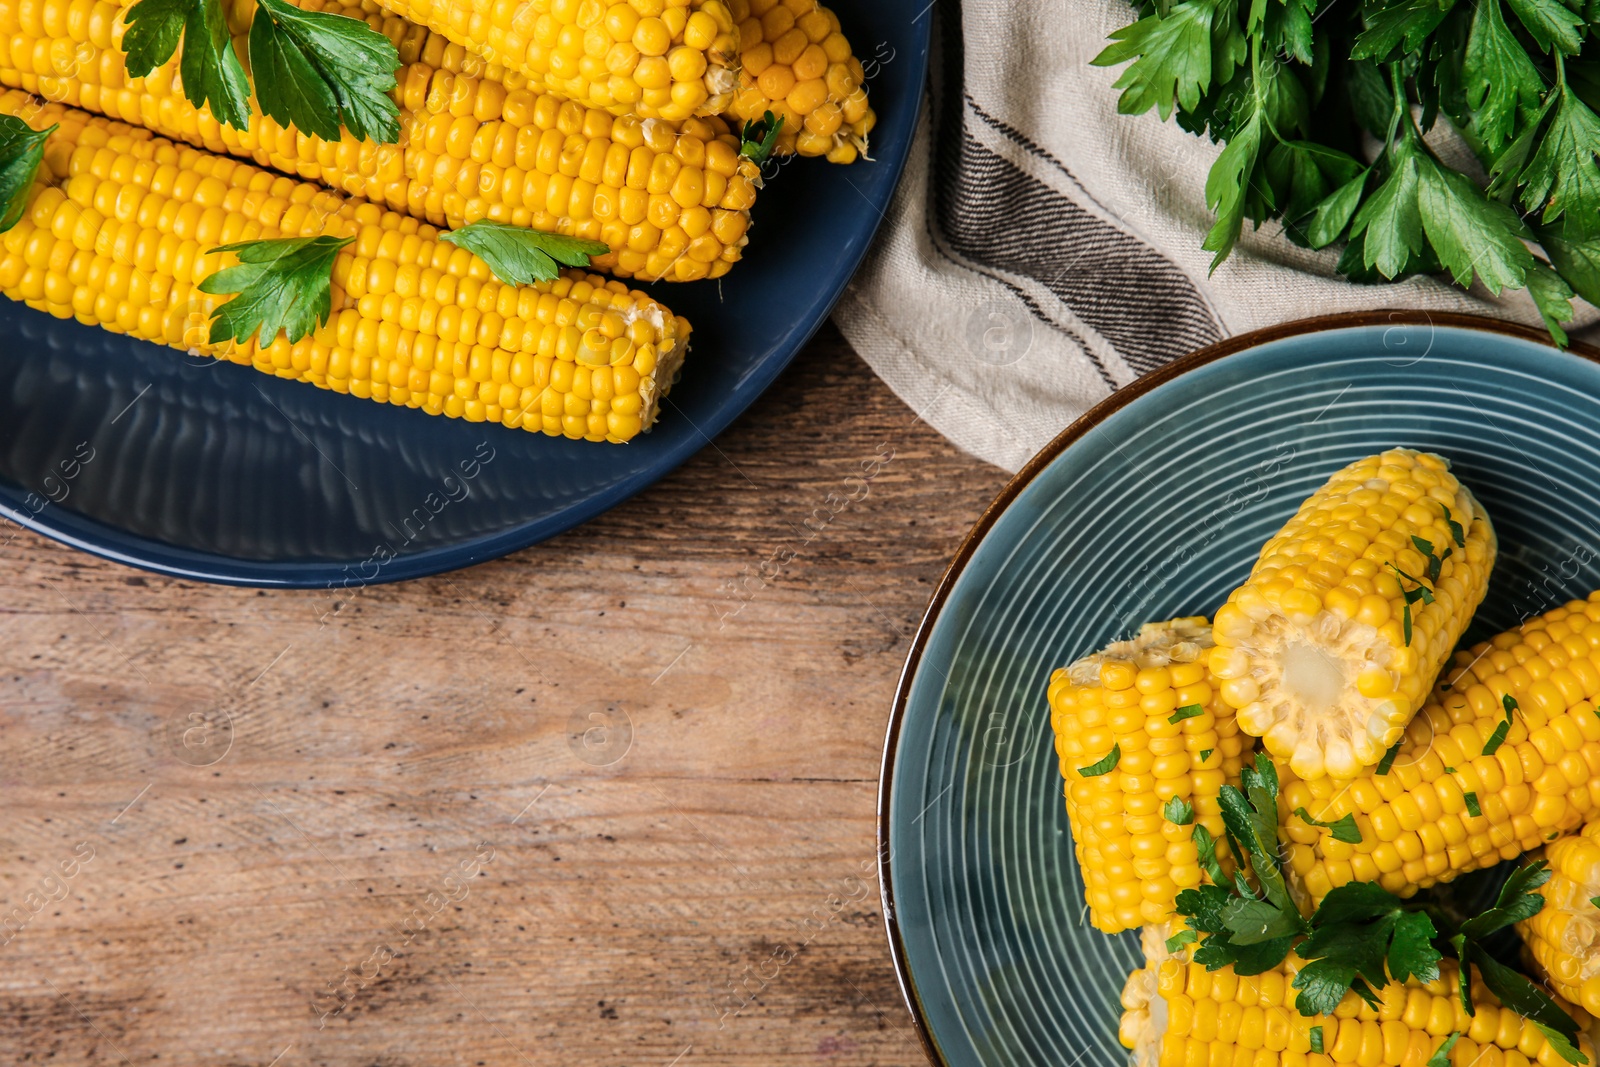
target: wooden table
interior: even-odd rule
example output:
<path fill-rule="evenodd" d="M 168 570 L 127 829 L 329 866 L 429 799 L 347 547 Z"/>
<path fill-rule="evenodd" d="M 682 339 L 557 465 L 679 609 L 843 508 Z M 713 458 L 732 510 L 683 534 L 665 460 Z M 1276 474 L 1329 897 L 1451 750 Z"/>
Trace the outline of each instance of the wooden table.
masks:
<path fill-rule="evenodd" d="M 342 605 L 319 593 L 237 590 L 153 577 L 24 534 L 0 554 L 0 1064 L 399 1067 L 466 1065 L 922 1064 L 888 959 L 873 862 L 875 794 L 887 710 L 913 628 L 959 539 L 1005 481 L 1002 472 L 959 454 L 886 390 L 830 326 L 735 427 L 661 484 L 576 531 L 506 559 L 433 579 L 369 588 Z"/>

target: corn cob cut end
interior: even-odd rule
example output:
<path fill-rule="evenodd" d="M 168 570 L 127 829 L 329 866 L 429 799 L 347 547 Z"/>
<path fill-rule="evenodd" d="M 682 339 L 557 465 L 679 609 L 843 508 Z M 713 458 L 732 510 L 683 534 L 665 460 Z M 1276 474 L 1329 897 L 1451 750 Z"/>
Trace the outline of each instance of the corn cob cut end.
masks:
<path fill-rule="evenodd" d="M 1582 1007 L 1591 1016 L 1600 1015 L 1600 910 L 1592 901 L 1600 892 L 1600 822 L 1585 827 L 1581 834 L 1560 839 L 1544 848 L 1553 876 L 1539 891 L 1545 898 L 1545 907 L 1530 919 L 1517 924 L 1533 966 L 1558 993 Z"/>
<path fill-rule="evenodd" d="M 1404 448 L 1355 462 L 1335 475 L 1264 548 L 1250 578 L 1217 613 L 1212 670 L 1222 681 L 1222 698 L 1237 710 L 1240 728 L 1258 737 L 1301 778 L 1352 777 L 1378 763 L 1422 703 L 1437 673 L 1482 599 L 1496 548 L 1487 514 L 1440 457 Z M 1435 579 L 1419 541 L 1441 559 Z M 1431 600 L 1418 599 L 1421 586 Z"/>
<path fill-rule="evenodd" d="M 1165 950 L 1169 924 L 1149 924 L 1141 929 L 1141 945 L 1146 961 L 1145 965 L 1131 972 L 1124 985 L 1121 996 L 1122 1012 L 1119 1023 L 1119 1041 L 1132 1053 L 1130 1060 L 1133 1067 L 1160 1067 L 1161 1040 L 1168 1027 L 1167 1004 L 1160 990 L 1159 971 L 1162 963 L 1172 955 Z"/>
<path fill-rule="evenodd" d="M 1134 638 L 1113 643 L 1102 650 L 1086 655 L 1075 661 L 1067 668 L 1069 680 L 1075 685 L 1100 685 L 1103 671 L 1109 665 L 1122 665 L 1133 670 L 1165 667 L 1174 663 L 1185 664 L 1197 662 L 1213 645 L 1212 628 L 1203 615 L 1144 624 Z"/>

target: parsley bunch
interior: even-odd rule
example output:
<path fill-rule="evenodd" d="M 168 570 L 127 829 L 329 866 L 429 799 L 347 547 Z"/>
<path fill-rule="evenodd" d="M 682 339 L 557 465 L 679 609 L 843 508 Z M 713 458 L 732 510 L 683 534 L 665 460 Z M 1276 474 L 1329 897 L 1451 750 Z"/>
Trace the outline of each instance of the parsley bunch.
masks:
<path fill-rule="evenodd" d="M 1169 952 L 1193 944 L 1192 959 L 1213 971 L 1230 965 L 1241 975 L 1259 974 L 1279 966 L 1292 950 L 1304 962 L 1294 980 L 1297 1011 L 1306 1016 L 1332 1013 L 1349 991 L 1376 1008 L 1380 1002 L 1376 990 L 1391 982 L 1437 981 L 1444 956 L 1459 960 L 1459 993 L 1463 1010 L 1471 1017 L 1470 974 L 1475 965 L 1484 984 L 1505 1006 L 1530 1020 L 1570 1064 L 1588 1063 L 1577 1047 L 1578 1026 L 1539 985 L 1500 961 L 1483 945 L 1491 936 L 1539 912 L 1545 901 L 1535 890 L 1551 877 L 1543 861 L 1518 868 L 1505 883 L 1494 906 L 1462 922 L 1424 901 L 1399 899 L 1376 883 L 1350 883 L 1330 891 L 1310 918 L 1303 916 L 1288 892 L 1277 823 L 1279 783 L 1275 767 L 1265 754 L 1257 754 L 1254 766 L 1243 769 L 1240 786 L 1224 785 L 1218 800 L 1231 854 L 1242 859 L 1241 870 L 1229 877 L 1216 858 L 1216 840 L 1197 822 L 1191 834 L 1212 884 L 1184 890 L 1176 898 L 1176 910 L 1190 926 L 1168 939 Z M 1297 808 L 1294 816 L 1330 829 L 1337 840 L 1359 844 L 1361 834 L 1350 816 L 1324 825 Z M 1163 815 L 1182 826 L 1194 822 L 1191 807 L 1169 803 Z"/>
<path fill-rule="evenodd" d="M 1226 145 L 1205 181 L 1205 199 L 1217 218 L 1203 242 L 1217 268 L 1236 244 L 1244 221 L 1280 220 L 1287 238 L 1310 249 L 1344 243 L 1337 270 L 1356 281 L 1375 282 L 1421 273 L 1445 273 L 1459 286 L 1478 281 L 1494 293 L 1526 287 L 1554 338 L 1564 345 L 1574 294 L 1600 305 L 1600 44 L 1583 47 L 1600 22 L 1600 7 L 1588 0 L 1138 0 L 1140 19 L 1114 32 L 1095 65 L 1128 65 L 1118 79 L 1120 113 L 1174 113 L 1181 127 Z M 1477 156 L 1470 174 L 1445 163 L 1421 137 L 1443 118 Z M 1375 154 L 1363 145 L 1363 134 L 1377 140 Z"/>

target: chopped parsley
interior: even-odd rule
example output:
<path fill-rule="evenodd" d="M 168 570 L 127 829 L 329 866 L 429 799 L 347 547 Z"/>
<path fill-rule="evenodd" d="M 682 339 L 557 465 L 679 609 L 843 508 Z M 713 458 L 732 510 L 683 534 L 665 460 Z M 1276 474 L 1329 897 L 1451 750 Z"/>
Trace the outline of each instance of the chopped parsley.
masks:
<path fill-rule="evenodd" d="M 1462 794 L 1468 814 L 1473 817 L 1481 817 L 1482 813 L 1477 796 L 1473 791 L 1467 791 Z"/>
<path fill-rule="evenodd" d="M 1482 754 L 1486 756 L 1493 755 L 1507 738 L 1512 722 L 1512 715 L 1518 708 L 1518 704 L 1510 694 L 1505 694 L 1502 699 L 1505 714 L 1505 718 L 1498 724 L 1485 744 Z"/>
<path fill-rule="evenodd" d="M 1388 749 L 1376 769 L 1376 775 L 1385 776 L 1390 772 L 1404 739 L 1398 741 Z"/>
<path fill-rule="evenodd" d="M 1186 719 L 1197 717 L 1204 714 L 1204 707 L 1199 704 L 1191 704 L 1179 708 L 1168 718 L 1169 724 L 1176 724 Z"/>
<path fill-rule="evenodd" d="M 1114 743 L 1113 748 L 1107 756 L 1089 766 L 1078 768 L 1078 773 L 1084 777 L 1100 776 L 1110 772 L 1119 764 L 1121 755 L 1120 743 Z"/>
<path fill-rule="evenodd" d="M 1343 843 L 1354 844 L 1361 843 L 1362 837 L 1355 821 L 1353 813 L 1348 813 L 1333 822 L 1324 822 L 1311 817 L 1304 807 L 1297 807 L 1294 814 L 1311 826 L 1330 830 L 1333 838 Z"/>

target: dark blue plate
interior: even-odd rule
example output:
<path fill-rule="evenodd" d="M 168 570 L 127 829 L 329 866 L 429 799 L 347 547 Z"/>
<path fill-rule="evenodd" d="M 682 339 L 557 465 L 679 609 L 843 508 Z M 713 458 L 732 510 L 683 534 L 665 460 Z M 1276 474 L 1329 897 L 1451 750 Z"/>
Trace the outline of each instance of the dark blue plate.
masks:
<path fill-rule="evenodd" d="M 650 287 L 695 326 L 691 354 L 653 432 L 626 446 L 574 442 L 390 408 L 125 338 L 0 300 L 0 516 L 0 545 L 15 535 L 15 523 L 107 558 L 183 577 L 245 585 L 328 588 L 407 579 L 455 569 L 518 550 L 584 522 L 651 484 L 707 444 L 762 393 L 822 323 L 858 266 L 888 207 L 906 158 L 919 110 L 932 16 L 928 0 L 877 0 L 840 6 L 840 20 L 866 67 L 879 124 L 872 136 L 874 160 L 843 167 L 797 159 L 782 167 L 757 200 L 747 257 L 722 281 Z"/>

